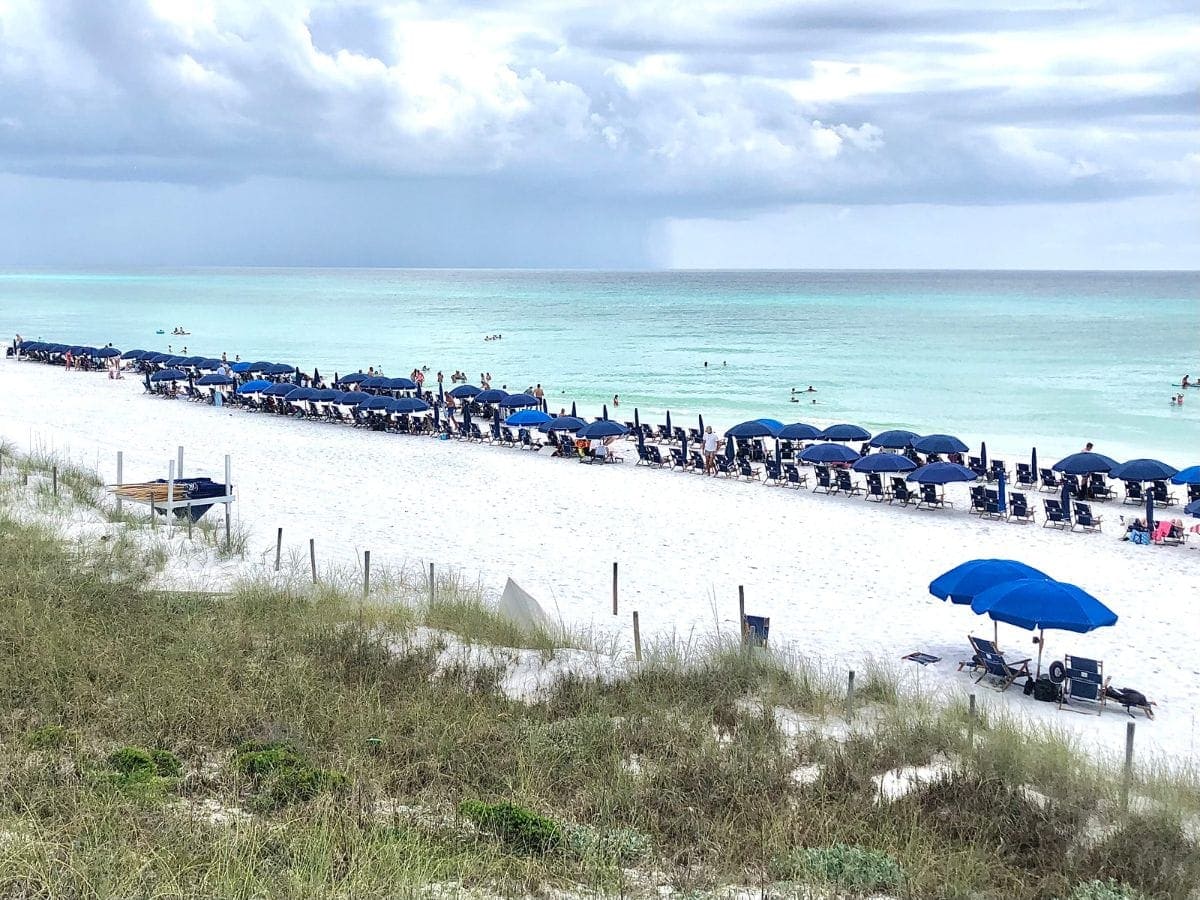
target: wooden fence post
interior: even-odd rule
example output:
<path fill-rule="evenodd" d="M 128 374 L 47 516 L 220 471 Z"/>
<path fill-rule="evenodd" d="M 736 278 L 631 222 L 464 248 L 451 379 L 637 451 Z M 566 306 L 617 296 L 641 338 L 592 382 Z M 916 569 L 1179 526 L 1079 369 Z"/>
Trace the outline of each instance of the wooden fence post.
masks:
<path fill-rule="evenodd" d="M 639 662 L 642 660 L 641 640 L 640 635 L 639 613 L 635 610 L 632 614 L 634 644 L 635 660 Z"/>
<path fill-rule="evenodd" d="M 123 483 L 123 451 L 117 451 L 116 470 L 116 480 L 118 485 Z M 120 494 L 117 494 L 116 503 L 116 508 L 119 515 L 122 510 L 122 499 Z"/>
<path fill-rule="evenodd" d="M 281 554 L 282 534 L 283 530 L 280 526 L 277 531 L 277 538 L 276 553 L 274 567 L 275 572 L 280 570 Z"/>
<path fill-rule="evenodd" d="M 315 552 L 315 539 L 310 538 L 310 560 L 312 580 L 315 586 L 318 582 L 316 561 Z"/>
<path fill-rule="evenodd" d="M 364 598 L 368 597 L 370 585 L 370 550 L 364 550 L 364 567 L 363 590 L 363 594 Z"/>
<path fill-rule="evenodd" d="M 850 670 L 848 677 L 848 685 L 846 699 L 846 720 L 848 723 L 852 721 L 854 712 L 854 692 L 855 674 L 854 670 Z"/>
<path fill-rule="evenodd" d="M 739 628 L 740 638 L 743 645 L 747 645 L 747 635 L 745 615 L 744 586 L 739 584 L 738 590 Z"/>
<path fill-rule="evenodd" d="M 618 563 L 614 561 L 613 565 L 612 588 L 612 613 L 614 616 L 618 615 Z"/>
<path fill-rule="evenodd" d="M 429 564 L 429 585 L 430 605 L 435 604 L 436 598 L 435 563 L 431 562 Z"/>
<path fill-rule="evenodd" d="M 968 726 L 968 745 L 973 748 L 974 744 L 974 734 L 976 722 L 976 696 L 973 692 L 969 697 Z"/>
<path fill-rule="evenodd" d="M 52 469 L 52 487 L 54 496 L 58 497 L 58 470 L 56 465 Z"/>
<path fill-rule="evenodd" d="M 231 503 L 227 502 L 224 504 L 225 510 L 225 517 L 227 545 L 227 552 L 231 550 Z M 230 455 L 225 454 L 225 475 L 226 497 L 232 496 L 231 473 L 231 460 Z"/>
<path fill-rule="evenodd" d="M 1123 811 L 1128 812 L 1129 802 L 1133 773 L 1135 722 L 1129 721 L 1126 728 L 1126 741 L 1121 793 L 1121 806 Z"/>

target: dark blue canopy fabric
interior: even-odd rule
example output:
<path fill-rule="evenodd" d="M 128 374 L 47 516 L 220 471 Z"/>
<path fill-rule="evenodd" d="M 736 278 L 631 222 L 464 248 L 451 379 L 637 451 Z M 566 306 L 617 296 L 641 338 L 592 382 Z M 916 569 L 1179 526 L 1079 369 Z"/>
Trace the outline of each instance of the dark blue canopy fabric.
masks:
<path fill-rule="evenodd" d="M 821 431 L 814 426 L 804 423 L 793 423 L 784 426 L 775 436 L 782 440 L 815 440 L 820 437 Z"/>
<path fill-rule="evenodd" d="M 1200 484 L 1200 464 L 1183 469 L 1170 479 L 1175 484 L 1187 485 Z"/>
<path fill-rule="evenodd" d="M 264 373 L 274 364 L 268 361 L 257 361 L 251 363 L 247 371 L 253 373 Z"/>
<path fill-rule="evenodd" d="M 920 453 L 935 453 L 939 454 L 948 453 L 968 453 L 968 446 L 958 438 L 952 435 L 942 434 L 932 434 L 920 438 L 913 443 L 913 449 Z"/>
<path fill-rule="evenodd" d="M 176 369 L 165 369 L 154 373 L 150 375 L 150 380 L 156 382 L 186 380 L 187 374 Z"/>
<path fill-rule="evenodd" d="M 358 409 L 369 411 L 386 412 L 393 411 L 395 402 L 393 398 L 385 396 L 370 396 L 365 400 L 360 402 Z"/>
<path fill-rule="evenodd" d="M 1020 579 L 999 584 L 978 594 L 970 605 L 977 614 L 986 614 L 995 620 L 1030 630 L 1047 629 L 1085 633 L 1096 628 L 1114 625 L 1119 618 L 1100 601 L 1075 585 L 1046 579 Z"/>
<path fill-rule="evenodd" d="M 273 375 L 279 375 L 292 374 L 296 371 L 295 367 L 287 364 L 275 363 L 267 367 L 264 374 Z"/>
<path fill-rule="evenodd" d="M 907 476 L 907 481 L 916 483 L 941 485 L 957 482 L 968 482 L 976 480 L 976 474 L 970 469 L 964 466 L 952 463 L 942 462 L 937 462 L 920 467 Z"/>
<path fill-rule="evenodd" d="M 725 432 L 725 437 L 744 439 L 762 437 L 774 437 L 776 432 L 769 426 L 758 420 L 750 420 L 734 426 Z"/>
<path fill-rule="evenodd" d="M 214 371 L 221 368 L 224 364 L 221 360 L 213 358 L 205 358 L 195 366 L 202 371 Z"/>
<path fill-rule="evenodd" d="M 340 405 L 356 405 L 372 396 L 368 394 L 360 391 L 342 391 L 334 402 Z"/>
<path fill-rule="evenodd" d="M 762 418 L 755 420 L 771 429 L 773 436 L 777 435 L 779 431 L 784 428 L 784 424 L 776 420 L 768 418 Z"/>
<path fill-rule="evenodd" d="M 857 425 L 841 423 L 833 425 L 823 430 L 820 434 L 821 439 L 833 441 L 865 441 L 871 438 L 871 433 Z"/>
<path fill-rule="evenodd" d="M 540 410 L 532 409 L 528 409 L 519 411 L 508 416 L 504 423 L 509 426 L 523 427 L 529 427 L 538 426 L 553 421 L 551 417 Z"/>
<path fill-rule="evenodd" d="M 333 400 L 341 394 L 342 392 L 331 389 L 316 389 L 310 399 L 319 402 L 328 402 Z"/>
<path fill-rule="evenodd" d="M 288 393 L 283 395 L 286 400 L 291 401 L 300 401 L 313 399 L 314 389 L 306 387 L 297 387 L 291 384 L 292 390 Z"/>
<path fill-rule="evenodd" d="M 850 463 L 859 459 L 859 454 L 850 448 L 838 443 L 827 443 L 810 446 L 801 452 L 800 459 L 805 462 L 814 463 Z"/>
<path fill-rule="evenodd" d="M 192 356 L 190 357 L 185 357 L 180 360 L 181 364 L 190 367 L 195 367 L 205 362 L 205 358 L 200 356 Z"/>
<path fill-rule="evenodd" d="M 1200 517 L 1200 500 L 1196 500 L 1186 505 L 1184 509 L 1185 513 L 1196 517 Z"/>
<path fill-rule="evenodd" d="M 392 400 L 392 408 L 395 412 L 408 414 L 426 412 L 430 410 L 430 406 L 424 401 L 418 398 L 412 397 L 405 397 Z"/>
<path fill-rule="evenodd" d="M 133 360 L 139 360 L 145 355 L 147 351 L 138 349 L 127 351 L 120 355 L 122 359 Z"/>
<path fill-rule="evenodd" d="M 898 429 L 883 432 L 872 437 L 869 443 L 872 447 L 891 449 L 904 449 L 920 439 L 920 435 L 906 430 Z"/>
<path fill-rule="evenodd" d="M 472 385 L 464 384 L 453 388 L 448 392 L 449 396 L 459 399 L 471 398 L 482 392 L 481 389 Z"/>
<path fill-rule="evenodd" d="M 1039 570 L 1018 561 L 1003 559 L 974 559 L 958 565 L 934 579 L 929 585 L 929 593 L 943 600 L 948 600 L 956 604 L 970 604 L 977 595 L 997 585 L 1022 579 L 1048 580 L 1049 576 Z"/>
<path fill-rule="evenodd" d="M 402 377 L 396 378 L 387 378 L 383 379 L 384 383 L 381 386 L 391 390 L 416 390 L 417 384 L 410 379 Z"/>
<path fill-rule="evenodd" d="M 506 396 L 500 400 L 499 405 L 502 409 L 533 408 L 540 407 L 540 402 L 537 398 L 525 393 L 518 393 Z"/>
<path fill-rule="evenodd" d="M 498 403 L 509 395 L 507 392 L 501 389 L 488 389 L 476 395 L 475 400 L 480 403 L 493 404 Z"/>
<path fill-rule="evenodd" d="M 230 365 L 231 371 L 240 374 L 248 373 L 250 368 L 251 364 L 247 362 L 235 362 Z"/>
<path fill-rule="evenodd" d="M 577 431 L 577 436 L 585 439 L 601 438 L 624 435 L 628 433 L 628 428 L 616 421 L 604 419 L 585 425 Z"/>
<path fill-rule="evenodd" d="M 202 376 L 197 380 L 196 384 L 203 386 L 227 386 L 235 384 L 234 379 L 224 375 L 215 373 Z"/>
<path fill-rule="evenodd" d="M 542 425 L 538 426 L 538 430 L 545 433 L 551 433 L 557 431 L 575 432 L 587 425 L 583 420 L 573 416 L 559 416 Z"/>
<path fill-rule="evenodd" d="M 276 396 L 281 397 L 285 396 L 292 391 L 296 389 L 296 385 L 289 383 L 274 383 L 270 387 L 262 389 L 261 393 L 265 396 Z"/>
<path fill-rule="evenodd" d="M 1144 482 L 1169 479 L 1178 474 L 1178 470 L 1171 466 L 1158 460 L 1141 458 L 1125 462 L 1111 468 L 1108 473 L 1108 477 L 1116 480 Z"/>
<path fill-rule="evenodd" d="M 915 470 L 918 466 L 913 461 L 902 455 L 890 452 L 879 452 L 858 458 L 852 465 L 852 469 L 858 472 L 871 473 L 906 472 Z"/>
<path fill-rule="evenodd" d="M 258 393 L 274 385 L 272 383 L 263 379 L 256 379 L 245 382 L 237 388 L 237 394 L 243 394 Z"/>
<path fill-rule="evenodd" d="M 1078 475 L 1097 473 L 1107 473 L 1119 464 L 1114 460 L 1101 454 L 1092 452 L 1080 452 L 1061 459 L 1051 467 L 1055 471 Z"/>
<path fill-rule="evenodd" d="M 368 388 L 373 389 L 386 386 L 389 379 L 383 376 L 374 375 L 364 378 L 359 383 L 359 387 L 366 389 Z"/>
<path fill-rule="evenodd" d="M 355 385 L 360 383 L 371 377 L 364 373 L 360 372 L 354 372 L 340 377 L 335 383 L 339 385 Z"/>
<path fill-rule="evenodd" d="M 93 355 L 98 358 L 109 358 L 122 355 L 120 350 L 110 347 L 104 347 L 96 350 Z"/>

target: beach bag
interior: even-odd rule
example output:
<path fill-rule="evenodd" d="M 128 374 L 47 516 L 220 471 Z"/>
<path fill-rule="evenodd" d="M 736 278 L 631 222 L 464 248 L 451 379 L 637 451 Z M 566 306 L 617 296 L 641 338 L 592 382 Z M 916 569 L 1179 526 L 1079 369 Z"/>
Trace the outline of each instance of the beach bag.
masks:
<path fill-rule="evenodd" d="M 1047 677 L 1043 676 L 1034 683 L 1032 692 L 1035 700 L 1046 702 L 1054 702 L 1056 703 L 1061 701 L 1061 688 Z"/>
<path fill-rule="evenodd" d="M 1129 536 L 1131 541 L 1136 544 L 1147 545 L 1151 544 L 1151 537 L 1149 533 L 1144 531 L 1132 531 Z"/>

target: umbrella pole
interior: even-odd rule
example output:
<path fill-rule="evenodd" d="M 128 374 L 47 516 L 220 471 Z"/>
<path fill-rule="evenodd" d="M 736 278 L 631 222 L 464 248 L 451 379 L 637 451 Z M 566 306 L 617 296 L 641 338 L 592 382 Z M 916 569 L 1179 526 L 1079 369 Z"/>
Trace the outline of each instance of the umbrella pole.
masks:
<path fill-rule="evenodd" d="M 1039 648 L 1036 674 L 1035 679 L 1036 680 L 1040 678 L 1040 669 L 1044 644 L 1044 629 L 1039 629 L 1039 640 L 1038 644 Z"/>
<path fill-rule="evenodd" d="M 994 631 L 994 637 L 993 644 L 999 651 L 998 636 L 998 620 L 993 619 Z"/>

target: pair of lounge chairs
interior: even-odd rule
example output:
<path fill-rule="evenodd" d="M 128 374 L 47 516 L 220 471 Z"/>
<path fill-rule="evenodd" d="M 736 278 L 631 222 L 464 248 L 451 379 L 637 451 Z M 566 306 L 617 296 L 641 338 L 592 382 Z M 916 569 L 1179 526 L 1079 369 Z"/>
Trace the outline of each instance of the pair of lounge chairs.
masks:
<path fill-rule="evenodd" d="M 1066 530 L 1073 530 L 1077 527 L 1089 531 L 1102 531 L 1102 517 L 1095 515 L 1088 503 L 1077 501 L 1073 503 L 1073 521 L 1068 518 L 1060 500 L 1043 500 L 1046 517 L 1042 527 L 1054 527 Z"/>

